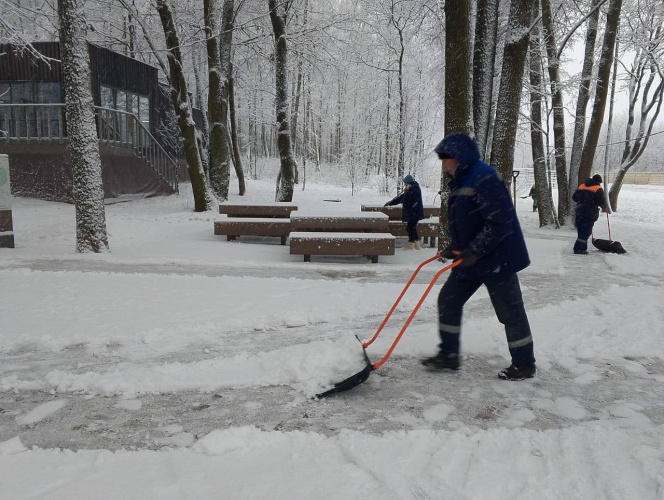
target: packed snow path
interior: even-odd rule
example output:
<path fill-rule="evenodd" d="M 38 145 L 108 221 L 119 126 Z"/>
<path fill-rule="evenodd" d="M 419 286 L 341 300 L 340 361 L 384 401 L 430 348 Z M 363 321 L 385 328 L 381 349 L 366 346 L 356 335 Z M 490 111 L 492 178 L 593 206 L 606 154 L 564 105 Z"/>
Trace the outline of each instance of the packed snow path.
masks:
<path fill-rule="evenodd" d="M 588 422 L 610 422 L 622 426 L 637 425 L 658 426 L 664 424 L 664 364 L 660 358 L 619 356 L 614 359 L 568 358 L 564 356 L 541 365 L 537 379 L 520 382 L 501 382 L 495 375 L 506 364 L 504 338 L 495 338 L 499 353 L 465 356 L 462 370 L 456 373 L 430 371 L 421 366 L 419 356 L 397 353 L 362 385 L 349 392 L 318 401 L 287 385 L 208 388 L 206 378 L 200 390 L 137 390 L 105 389 L 104 382 L 89 382 L 97 376 L 112 380 L 167 366 L 191 366 L 246 351 L 275 353 L 343 333 L 369 339 L 385 312 L 377 311 L 352 323 L 327 321 L 277 327 L 250 333 L 250 344 L 239 334 L 220 342 L 197 339 L 181 348 L 150 358 L 149 353 L 137 356 L 135 344 L 116 341 L 96 351 L 84 342 L 71 344 L 54 351 L 31 344 L 16 345 L 0 355 L 0 362 L 4 368 L 0 396 L 0 443 L 20 434 L 23 445 L 73 449 L 156 449 L 166 446 L 186 446 L 216 429 L 253 425 L 264 430 L 304 430 L 333 435 L 343 429 L 379 434 L 386 431 L 425 429 L 447 430 L 521 427 L 536 430 L 559 429 Z M 545 276 L 523 273 L 522 282 L 529 311 L 535 311 L 596 292 L 588 282 L 563 276 Z M 220 277 L 246 275 L 247 270 L 214 266 L 135 265 L 88 262 L 74 266 L 89 274 L 112 273 L 117 279 L 138 274 L 144 280 L 160 275 Z M 318 268 L 313 272 L 303 267 L 299 277 L 324 281 L 404 283 L 409 275 L 407 270 L 333 270 Z M 435 350 L 434 321 L 436 288 L 405 336 L 416 335 Z M 17 268 L 55 274 L 59 281 L 66 280 L 74 267 L 68 262 L 40 260 L 21 263 Z M 599 253 L 567 263 L 573 274 L 598 272 L 616 261 Z M 374 361 L 380 358 L 409 311 L 397 310 L 378 347 L 368 350 Z M 465 316 L 490 322 L 494 314 L 486 297 L 469 303 Z M 657 283 L 657 278 L 623 275 L 612 280 L 624 287 Z M 349 367 L 339 366 L 339 379 L 344 378 Z M 546 333 L 534 331 L 536 346 Z M 425 283 L 430 275 L 424 270 L 418 282 Z M 25 390 L 29 380 L 42 388 Z M 474 337 L 470 326 L 462 338 Z"/>

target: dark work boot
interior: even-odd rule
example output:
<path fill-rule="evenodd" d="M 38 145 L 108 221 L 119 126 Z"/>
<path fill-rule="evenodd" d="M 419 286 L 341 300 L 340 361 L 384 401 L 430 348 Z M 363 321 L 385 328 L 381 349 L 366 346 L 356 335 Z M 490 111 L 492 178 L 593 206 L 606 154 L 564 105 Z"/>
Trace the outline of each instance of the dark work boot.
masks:
<path fill-rule="evenodd" d="M 447 354 L 439 353 L 438 355 L 428 358 L 422 360 L 423 365 L 428 368 L 440 370 L 458 370 L 460 366 L 459 356 L 455 353 L 451 354 Z"/>
<path fill-rule="evenodd" d="M 523 380 L 529 378 L 533 378 L 536 374 L 536 366 L 528 367 L 518 367 L 512 363 L 508 368 L 503 369 L 499 374 L 499 378 L 505 380 L 514 381 L 518 381 Z"/>

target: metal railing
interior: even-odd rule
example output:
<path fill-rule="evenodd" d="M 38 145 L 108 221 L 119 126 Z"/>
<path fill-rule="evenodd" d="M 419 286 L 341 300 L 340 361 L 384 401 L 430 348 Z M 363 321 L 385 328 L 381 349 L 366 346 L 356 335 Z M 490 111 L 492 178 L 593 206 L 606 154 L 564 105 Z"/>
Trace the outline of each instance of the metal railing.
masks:
<path fill-rule="evenodd" d="M 0 104 L 0 140 L 7 140 L 30 141 L 36 140 L 40 141 L 59 142 L 66 138 L 65 113 L 65 104 Z"/>
<path fill-rule="evenodd" d="M 162 179 L 173 188 L 177 194 L 178 190 L 179 167 L 175 159 L 171 157 L 150 133 L 145 126 L 133 113 L 102 107 L 95 107 L 97 115 L 97 131 L 101 143 L 113 146 L 131 148 L 139 157 L 143 158 Z"/>
<path fill-rule="evenodd" d="M 179 167 L 175 159 L 169 155 L 134 114 L 123 111 L 95 106 L 97 131 L 100 143 L 118 147 L 131 148 L 137 156 L 142 157 L 154 172 L 177 193 L 178 191 Z M 0 104 L 0 141 L 17 142 L 64 142 L 68 140 L 66 124 L 65 103 L 55 103 L 53 104 Z"/>

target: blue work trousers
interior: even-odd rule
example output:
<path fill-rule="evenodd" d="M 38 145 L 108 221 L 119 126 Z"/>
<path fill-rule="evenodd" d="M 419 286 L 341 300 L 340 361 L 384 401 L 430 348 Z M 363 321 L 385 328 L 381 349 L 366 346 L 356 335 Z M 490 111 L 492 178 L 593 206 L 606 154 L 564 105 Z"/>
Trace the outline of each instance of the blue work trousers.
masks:
<path fill-rule="evenodd" d="M 577 227 L 577 239 L 575 242 L 573 249 L 576 252 L 583 252 L 587 251 L 587 240 L 591 237 L 595 221 L 584 217 L 577 217 L 575 222 Z"/>
<path fill-rule="evenodd" d="M 512 363 L 519 367 L 530 367 L 535 365 L 533 341 L 517 274 L 514 273 L 481 279 L 469 279 L 461 278 L 453 271 L 450 275 L 440 291 L 438 298 L 439 330 L 441 341 L 439 346 L 442 356 L 449 357 L 459 353 L 462 315 L 464 306 L 474 293 L 484 284 L 489 292 L 490 299 L 499 321 L 504 326 Z"/>
<path fill-rule="evenodd" d="M 417 227 L 418 221 L 414 220 L 416 221 L 407 221 L 406 226 L 406 230 L 408 234 L 408 238 L 409 242 L 414 242 L 419 241 L 419 235 L 418 237 Z"/>

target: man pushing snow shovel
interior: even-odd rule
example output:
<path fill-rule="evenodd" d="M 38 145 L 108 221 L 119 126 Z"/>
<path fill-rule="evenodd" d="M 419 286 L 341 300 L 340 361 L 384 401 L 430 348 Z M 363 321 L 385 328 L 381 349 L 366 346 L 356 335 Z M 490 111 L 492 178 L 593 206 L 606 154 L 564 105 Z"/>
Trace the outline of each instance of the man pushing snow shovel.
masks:
<path fill-rule="evenodd" d="M 521 380 L 534 377 L 536 370 L 532 336 L 521 293 L 517 272 L 527 267 L 531 263 L 509 191 L 492 166 L 481 161 L 478 148 L 472 137 L 459 133 L 452 133 L 443 139 L 434 150 L 442 161 L 442 167 L 451 177 L 448 204 L 448 220 L 451 245 L 442 252 L 443 257 L 463 261 L 452 269 L 438 296 L 439 333 L 441 341 L 438 354 L 421 362 L 428 368 L 443 370 L 457 370 L 460 366 L 459 354 L 462 312 L 465 304 L 481 286 L 485 285 L 499 321 L 504 325 L 512 363 L 498 375 L 505 380 Z"/>
<path fill-rule="evenodd" d="M 601 207 L 602 212 L 608 213 L 609 209 L 602 186 L 602 178 L 598 173 L 591 178 L 582 183 L 573 194 L 572 199 L 577 203 L 575 221 L 578 235 L 573 248 L 574 254 L 588 254 L 587 247 L 587 240 L 591 237 L 594 224 L 599 219 L 599 211 Z"/>

